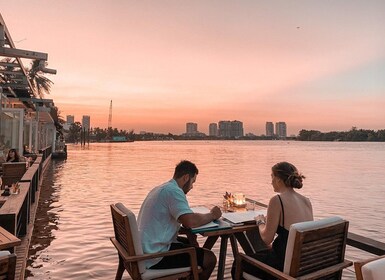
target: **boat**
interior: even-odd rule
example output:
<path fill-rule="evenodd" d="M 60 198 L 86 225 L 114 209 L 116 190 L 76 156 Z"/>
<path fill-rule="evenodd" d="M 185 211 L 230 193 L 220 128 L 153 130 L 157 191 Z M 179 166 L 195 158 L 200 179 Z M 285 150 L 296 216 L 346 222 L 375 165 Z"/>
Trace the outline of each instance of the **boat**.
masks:
<path fill-rule="evenodd" d="M 51 157 L 54 159 L 67 159 L 67 146 L 64 141 L 57 141 L 55 146 L 55 150 L 52 153 Z"/>

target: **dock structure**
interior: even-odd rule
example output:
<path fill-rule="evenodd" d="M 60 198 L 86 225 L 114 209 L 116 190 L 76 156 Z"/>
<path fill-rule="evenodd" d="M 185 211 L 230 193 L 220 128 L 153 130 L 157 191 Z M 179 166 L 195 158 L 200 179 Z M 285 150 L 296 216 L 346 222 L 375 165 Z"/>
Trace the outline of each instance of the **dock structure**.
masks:
<path fill-rule="evenodd" d="M 20 49 L 16 47 L 9 30 L 2 15 L 0 13 L 0 154 L 6 154 L 9 149 L 15 149 L 26 161 L 18 163 L 5 163 L 0 160 L 0 174 L 3 178 L 0 190 L 0 226 L 3 233 L 0 242 L 1 250 L 6 250 L 16 254 L 16 268 L 15 279 L 24 279 L 24 274 L 28 253 L 40 192 L 40 185 L 42 181 L 42 175 L 51 158 L 52 153 L 56 151 L 55 147 L 62 128 L 59 122 L 58 110 L 52 99 L 44 99 L 41 90 L 41 83 L 33 77 L 40 77 L 46 73 L 56 74 L 56 70 L 47 68 L 48 54 L 38 51 Z M 15 193 L 9 196 L 11 186 L 16 184 L 20 187 Z M 26 68 L 22 62 L 31 60 L 31 69 Z M 14 237 L 17 242 L 11 242 L 11 238 L 6 239 L 8 234 Z"/>
<path fill-rule="evenodd" d="M 17 246 L 6 248 L 8 250 L 16 254 L 16 266 L 15 279 L 24 279 L 24 274 L 28 257 L 28 252 L 33 231 L 36 214 L 40 193 L 40 188 L 42 181 L 44 172 L 51 159 L 50 153 L 43 161 L 44 154 L 40 153 L 32 164 L 23 175 L 19 181 L 19 193 L 9 196 L 0 196 L 0 202 L 1 206 L 0 211 L 0 227 L 6 230 L 13 235 L 21 240 L 21 243 Z M 48 148 L 43 151 L 50 150 L 50 148 Z"/>

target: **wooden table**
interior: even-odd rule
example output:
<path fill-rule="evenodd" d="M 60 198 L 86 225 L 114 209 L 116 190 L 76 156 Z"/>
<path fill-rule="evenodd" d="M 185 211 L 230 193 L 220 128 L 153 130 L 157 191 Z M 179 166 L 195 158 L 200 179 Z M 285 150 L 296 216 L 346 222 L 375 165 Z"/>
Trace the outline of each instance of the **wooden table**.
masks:
<path fill-rule="evenodd" d="M 6 230 L 0 226 L 0 250 L 9 249 L 7 248 L 12 248 L 21 244 L 21 240 L 15 236 L 10 233 Z"/>

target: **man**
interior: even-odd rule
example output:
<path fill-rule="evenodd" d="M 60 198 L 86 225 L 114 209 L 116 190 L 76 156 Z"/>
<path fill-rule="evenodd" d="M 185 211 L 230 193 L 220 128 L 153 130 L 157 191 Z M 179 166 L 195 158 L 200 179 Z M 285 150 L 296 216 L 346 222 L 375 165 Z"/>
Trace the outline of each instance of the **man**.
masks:
<path fill-rule="evenodd" d="M 176 166 L 173 179 L 151 190 L 142 204 L 138 217 L 138 225 L 141 237 L 143 249 L 145 253 L 154 253 L 183 248 L 187 246 L 193 246 L 184 243 L 178 242 L 177 238 L 181 223 L 185 228 L 193 228 L 203 225 L 221 217 L 221 210 L 217 207 L 213 207 L 210 212 L 205 214 L 195 213 L 191 210 L 187 201 L 186 194 L 192 189 L 198 174 L 198 169 L 192 162 L 184 160 Z M 168 256 L 154 260 L 150 260 L 145 263 L 148 268 L 163 269 L 190 266 L 188 255 L 184 255 Z M 209 250 L 196 247 L 198 265 L 203 269 L 199 276 L 201 279 L 208 279 L 216 265 L 216 256 Z"/>

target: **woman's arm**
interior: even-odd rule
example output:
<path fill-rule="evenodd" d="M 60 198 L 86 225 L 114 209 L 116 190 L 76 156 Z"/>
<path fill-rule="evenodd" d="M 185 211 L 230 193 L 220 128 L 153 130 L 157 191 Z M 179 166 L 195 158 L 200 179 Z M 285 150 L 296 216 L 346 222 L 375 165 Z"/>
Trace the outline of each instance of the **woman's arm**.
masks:
<path fill-rule="evenodd" d="M 279 199 L 276 195 L 270 199 L 267 211 L 267 216 L 260 215 L 256 218 L 257 224 L 259 223 L 258 229 L 259 228 L 260 235 L 262 239 L 266 245 L 270 245 L 274 239 L 280 220 L 281 210 Z"/>

